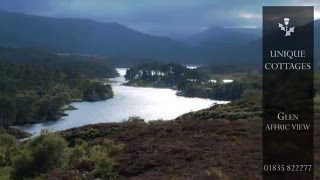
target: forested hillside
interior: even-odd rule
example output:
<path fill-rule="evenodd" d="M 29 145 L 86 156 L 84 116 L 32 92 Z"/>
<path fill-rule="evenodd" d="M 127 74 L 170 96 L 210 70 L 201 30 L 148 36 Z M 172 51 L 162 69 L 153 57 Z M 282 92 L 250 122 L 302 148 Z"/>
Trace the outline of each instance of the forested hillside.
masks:
<path fill-rule="evenodd" d="M 148 64 L 144 64 L 129 69 L 126 74 L 125 77 L 128 81 L 127 85 L 134 86 L 168 87 L 177 90 L 177 95 L 192 97 L 208 98 L 216 100 L 233 100 L 238 99 L 249 93 L 260 93 L 262 88 L 261 73 L 258 69 L 259 64 L 251 63 L 223 64 L 218 64 L 210 66 L 206 66 L 190 69 L 183 65 L 175 64 L 166 64 L 150 63 Z M 233 80 L 233 83 L 224 83 L 225 78 Z"/>
<path fill-rule="evenodd" d="M 75 57 L 66 57 L 60 58 L 57 56 L 35 51 L 24 51 L 30 55 L 22 56 L 24 50 L 14 50 L 10 49 L 7 51 L 1 48 L 0 57 L 4 60 L 0 60 L 0 127 L 7 127 L 11 125 L 18 125 L 58 119 L 63 115 L 63 107 L 73 101 L 96 101 L 111 98 L 113 93 L 110 85 L 107 85 L 100 80 L 102 78 L 114 77 L 118 75 L 116 70 L 103 62 L 96 60 L 80 60 Z"/>

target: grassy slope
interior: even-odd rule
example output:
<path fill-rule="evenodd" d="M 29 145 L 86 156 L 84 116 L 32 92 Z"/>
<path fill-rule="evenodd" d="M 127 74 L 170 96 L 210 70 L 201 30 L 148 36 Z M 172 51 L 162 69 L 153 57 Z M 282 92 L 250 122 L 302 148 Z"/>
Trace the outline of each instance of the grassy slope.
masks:
<path fill-rule="evenodd" d="M 208 176 L 240 177 L 245 178 L 252 177 L 258 177 L 261 164 L 261 136 L 259 132 L 262 124 L 258 121 L 247 122 L 218 120 L 205 120 L 201 121 L 187 120 L 178 120 L 176 121 L 170 121 L 150 123 L 120 123 L 98 124 L 70 130 L 64 133 L 65 138 L 71 142 L 76 138 L 88 140 L 94 144 L 99 142 L 103 139 L 112 139 L 125 145 L 124 151 L 114 157 L 118 164 L 118 168 L 120 179 L 125 179 L 129 178 L 138 179 L 149 179 L 152 177 L 157 177 L 166 179 L 173 178 L 185 178 L 202 179 Z"/>
<path fill-rule="evenodd" d="M 146 123 L 142 122 L 107 123 L 103 124 L 89 125 L 79 128 L 74 128 L 61 133 L 72 145 L 77 138 L 88 141 L 91 145 L 99 143 L 104 139 L 112 139 L 125 145 L 124 151 L 118 154 L 113 157 L 118 164 L 117 167 L 120 179 L 148 179 L 157 177 L 159 179 L 222 179 L 226 178 L 233 179 L 257 179 L 261 178 L 260 172 L 262 164 L 262 141 L 261 132 L 262 128 L 261 119 L 257 113 L 260 108 L 254 108 L 242 107 L 245 111 L 243 117 L 228 113 L 240 108 L 238 107 L 245 103 L 236 101 L 228 105 L 220 105 L 196 112 L 187 114 L 171 121 L 158 121 Z M 316 114 L 315 133 L 316 150 L 315 151 L 316 175 L 320 178 L 320 115 Z M 69 170 L 60 170 L 50 176 L 71 176 Z M 255 114 L 253 120 L 240 120 L 246 118 L 245 114 Z M 226 120 L 231 117 L 238 117 L 239 121 Z M 251 106 L 256 103 L 248 101 L 247 103 Z M 217 112 L 226 112 L 221 115 Z"/>

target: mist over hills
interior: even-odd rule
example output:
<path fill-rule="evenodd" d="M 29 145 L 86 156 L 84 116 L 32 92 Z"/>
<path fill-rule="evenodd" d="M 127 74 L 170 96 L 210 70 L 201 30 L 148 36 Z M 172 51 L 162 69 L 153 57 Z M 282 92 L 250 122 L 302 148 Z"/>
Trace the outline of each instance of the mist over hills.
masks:
<path fill-rule="evenodd" d="M 314 34 L 315 38 L 314 42 L 315 46 L 315 61 L 318 61 L 315 63 L 319 63 L 320 57 L 320 49 L 319 51 L 320 47 L 320 20 L 316 20 L 314 26 L 315 24 L 315 32 Z"/>
<path fill-rule="evenodd" d="M 212 48 L 219 48 L 235 46 L 245 45 L 254 40 L 261 38 L 261 36 L 262 30 L 258 28 L 231 28 L 215 27 L 216 26 L 209 28 L 199 33 L 192 35 L 184 40 L 184 42 L 194 46 L 204 46 Z"/>
<path fill-rule="evenodd" d="M 242 55 L 246 57 L 250 60 L 252 60 L 256 59 L 262 62 L 262 38 L 260 38 L 260 39 L 252 41 L 246 45 L 245 46 L 241 46 L 236 49 L 235 50 L 236 53 L 235 54 L 242 52 L 244 54 Z M 315 20 L 314 23 L 314 61 L 317 66 L 317 68 L 320 68 L 320 61 L 319 63 L 320 57 L 320 50 L 319 52 L 320 46 L 320 20 Z M 303 33 L 306 31 L 302 30 L 309 24 L 303 26 L 295 28 L 295 33 Z M 277 35 L 273 34 L 270 34 L 268 38 L 277 38 Z M 301 39 L 302 41 L 304 40 L 302 39 Z M 236 57 L 231 57 L 234 58 Z"/>
<path fill-rule="evenodd" d="M 226 28 L 214 26 L 203 31 L 180 40 L 173 40 L 168 37 L 156 36 L 136 31 L 120 24 L 99 22 L 87 19 L 58 18 L 44 17 L 4 11 L 0 10 L 0 20 L 1 24 L 0 33 L 0 47 L 19 48 L 32 48 L 57 53 L 62 53 L 85 54 L 107 57 L 106 61 L 114 59 L 111 64 L 118 63 L 124 65 L 128 63 L 134 64 L 133 62 L 151 60 L 192 64 L 208 64 L 217 62 L 234 61 L 261 61 L 261 29 L 247 28 Z M 317 48 L 320 41 L 319 33 L 320 25 L 320 20 L 315 21 L 315 42 Z M 318 51 L 315 57 L 320 57 Z"/>
<path fill-rule="evenodd" d="M 171 58 L 177 58 L 182 54 L 189 54 L 185 52 L 180 43 L 165 37 L 154 36 L 138 32 L 117 23 L 103 23 L 85 19 L 63 19 L 44 17 L 15 13 L 6 12 L 2 11 L 0 14 L 1 29 L 0 30 L 0 46 L 20 48 L 37 48 L 57 52 L 73 53 L 96 54 L 108 56 L 125 56 L 148 57 Z"/>

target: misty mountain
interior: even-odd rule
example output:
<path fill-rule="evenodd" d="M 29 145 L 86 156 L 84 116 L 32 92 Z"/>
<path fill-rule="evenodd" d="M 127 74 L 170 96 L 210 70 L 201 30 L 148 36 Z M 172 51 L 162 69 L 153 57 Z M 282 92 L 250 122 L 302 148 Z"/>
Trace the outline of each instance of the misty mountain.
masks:
<path fill-rule="evenodd" d="M 245 45 L 254 40 L 261 38 L 261 31 L 263 30 L 256 28 L 231 28 L 215 27 L 211 27 L 199 33 L 193 35 L 185 39 L 184 38 L 184 42 L 190 45 L 195 46 L 200 46 L 212 48 L 218 48 L 231 47 Z"/>
<path fill-rule="evenodd" d="M 123 56 L 146 57 L 168 58 L 177 59 L 183 57 L 187 57 L 188 51 L 179 43 L 166 37 L 154 36 L 135 31 L 122 25 L 115 23 L 104 23 L 86 19 L 55 18 L 45 17 L 0 11 L 0 20 L 1 24 L 0 33 L 0 46 L 6 47 L 23 48 L 36 48 L 55 52 L 70 53 L 97 54 L 107 56 Z"/>
<path fill-rule="evenodd" d="M 227 58 L 231 60 L 240 59 L 239 57 L 241 56 L 246 58 L 249 60 L 253 61 L 253 60 L 262 62 L 262 48 L 263 40 L 261 37 L 260 39 L 252 41 L 246 45 L 244 46 L 239 46 L 238 48 L 231 50 L 234 52 L 228 54 L 226 50 L 230 51 L 230 50 L 226 49 L 220 53 L 225 54 L 225 58 Z M 320 46 L 320 20 L 316 20 L 315 22 L 314 20 L 314 61 L 318 69 L 319 67 L 320 69 L 320 50 L 319 52 Z M 308 24 L 307 25 L 298 27 L 295 29 L 295 33 L 304 33 L 306 32 L 305 28 L 307 28 Z M 280 38 L 278 33 L 274 33 L 273 34 L 269 34 L 266 38 Z M 303 41 L 303 39 L 300 40 Z"/>
<path fill-rule="evenodd" d="M 320 19 L 318 20 L 317 20 L 314 22 L 315 30 L 314 34 L 315 38 L 314 44 L 315 46 L 315 61 L 317 61 L 316 63 L 320 64 L 319 62 L 320 58 Z"/>
<path fill-rule="evenodd" d="M 174 40 L 167 37 L 155 36 L 139 32 L 122 25 L 115 23 L 106 23 L 85 19 L 55 18 L 45 17 L 0 11 L 0 47 L 21 48 L 30 48 L 43 50 L 56 53 L 82 54 L 95 55 L 106 57 L 105 61 L 117 66 L 126 66 L 136 64 L 140 62 L 157 61 L 176 62 L 190 64 L 209 64 L 218 62 L 235 61 L 262 61 L 262 48 L 261 29 L 243 28 L 231 28 L 213 27 L 199 33 L 192 35 L 181 40 Z M 315 49 L 319 49 L 320 37 L 320 21 L 315 21 Z M 316 51 L 316 57 L 320 58 L 319 51 Z"/>
<path fill-rule="evenodd" d="M 252 57 L 249 54 L 251 53 L 251 49 L 247 49 L 246 47 L 261 39 L 261 29 L 256 28 L 226 28 L 213 26 L 199 33 L 193 35 L 183 40 L 183 42 L 193 48 L 196 57 L 200 57 L 204 62 L 209 63 L 214 63 L 222 61 L 240 61 L 257 60 Z"/>

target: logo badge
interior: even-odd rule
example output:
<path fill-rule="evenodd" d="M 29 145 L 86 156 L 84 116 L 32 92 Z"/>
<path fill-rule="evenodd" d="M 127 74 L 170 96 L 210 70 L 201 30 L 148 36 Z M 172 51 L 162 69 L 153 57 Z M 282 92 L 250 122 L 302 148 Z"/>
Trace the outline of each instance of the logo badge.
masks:
<path fill-rule="evenodd" d="M 285 31 L 285 36 L 291 36 L 291 33 L 294 33 L 295 26 L 294 26 L 290 28 L 288 27 L 290 19 L 288 18 L 284 18 L 284 25 L 280 23 L 277 24 L 279 24 L 279 28 L 283 31 Z"/>

